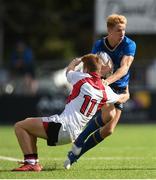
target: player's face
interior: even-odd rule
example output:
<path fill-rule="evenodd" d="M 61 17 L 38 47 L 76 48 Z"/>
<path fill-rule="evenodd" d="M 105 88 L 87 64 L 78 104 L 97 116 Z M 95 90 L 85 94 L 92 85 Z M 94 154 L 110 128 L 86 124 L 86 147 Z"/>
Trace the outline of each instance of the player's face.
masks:
<path fill-rule="evenodd" d="M 125 33 L 126 25 L 124 24 L 118 24 L 112 28 L 109 29 L 108 32 L 111 37 L 115 42 L 119 42 L 122 41 L 125 35 Z"/>

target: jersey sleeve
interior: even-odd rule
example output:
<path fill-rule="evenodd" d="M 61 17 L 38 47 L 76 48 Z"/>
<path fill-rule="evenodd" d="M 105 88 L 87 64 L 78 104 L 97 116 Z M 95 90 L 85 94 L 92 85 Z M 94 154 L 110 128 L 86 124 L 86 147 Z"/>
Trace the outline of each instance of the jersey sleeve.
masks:
<path fill-rule="evenodd" d="M 130 56 L 134 56 L 136 51 L 136 43 L 133 41 L 130 42 L 125 46 L 124 51 L 124 55 Z"/>
<path fill-rule="evenodd" d="M 119 100 L 120 96 L 121 95 L 116 94 L 109 86 L 105 86 L 106 96 L 107 94 L 107 99 L 106 103 L 110 104 L 114 104 L 115 103 Z"/>

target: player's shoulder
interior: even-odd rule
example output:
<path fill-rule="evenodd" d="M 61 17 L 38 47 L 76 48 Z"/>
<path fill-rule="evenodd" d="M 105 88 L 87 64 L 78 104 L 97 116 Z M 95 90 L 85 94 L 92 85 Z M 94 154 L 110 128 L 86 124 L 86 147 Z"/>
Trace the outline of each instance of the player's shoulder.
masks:
<path fill-rule="evenodd" d="M 96 47 L 97 46 L 100 46 L 104 44 L 104 38 L 100 38 L 102 39 L 97 39 L 95 42 Z"/>
<path fill-rule="evenodd" d="M 123 42 L 124 43 L 128 45 L 130 44 L 131 45 L 137 46 L 136 45 L 135 41 L 130 38 L 126 36 L 125 35 Z"/>
<path fill-rule="evenodd" d="M 67 75 L 67 79 L 69 83 L 74 84 L 80 80 L 81 80 L 87 77 L 91 77 L 90 76 L 89 74 L 77 71 L 72 71 L 72 70 L 68 72 Z"/>
<path fill-rule="evenodd" d="M 71 76 L 71 75 L 75 77 L 86 78 L 84 77 L 89 77 L 91 76 L 87 73 L 86 73 L 79 71 L 74 71 L 72 70 L 68 72 L 67 76 Z"/>

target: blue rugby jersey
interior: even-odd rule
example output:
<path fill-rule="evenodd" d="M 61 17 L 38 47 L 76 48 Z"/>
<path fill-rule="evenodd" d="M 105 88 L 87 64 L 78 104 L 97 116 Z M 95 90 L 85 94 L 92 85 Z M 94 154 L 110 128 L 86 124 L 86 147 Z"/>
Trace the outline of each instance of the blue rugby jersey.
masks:
<path fill-rule="evenodd" d="M 108 47 L 105 41 L 106 41 L 106 37 L 103 38 L 99 40 L 97 40 L 93 46 L 92 51 L 92 53 L 105 52 L 110 56 L 114 64 L 114 73 L 120 66 L 120 64 L 123 56 L 125 55 L 130 56 L 134 56 L 136 51 L 136 46 L 135 42 L 126 36 L 125 36 L 123 40 L 122 40 L 120 44 L 118 44 L 115 48 L 111 49 Z M 128 73 L 120 79 L 110 85 L 113 87 L 123 88 L 127 86 L 129 82 L 130 75 L 130 71 L 128 71 Z"/>

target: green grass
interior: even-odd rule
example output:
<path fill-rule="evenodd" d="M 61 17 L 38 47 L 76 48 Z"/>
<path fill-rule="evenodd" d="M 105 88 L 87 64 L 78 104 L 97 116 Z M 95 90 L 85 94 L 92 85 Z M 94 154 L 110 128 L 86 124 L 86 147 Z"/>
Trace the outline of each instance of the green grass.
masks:
<path fill-rule="evenodd" d="M 48 147 L 45 140 L 40 139 L 38 142 L 38 147 L 40 159 L 40 163 L 44 166 L 44 170 L 41 172 L 11 172 L 11 170 L 19 165 L 15 161 L 2 160 L 0 157 L 0 178 L 3 179 L 43 179 L 47 178 L 48 179 L 156 179 L 156 125 L 119 125 L 113 135 L 108 138 L 103 142 L 87 153 L 76 163 L 74 164 L 70 170 L 64 170 L 63 165 L 66 155 L 71 145 L 67 145 L 55 147 Z M 23 159 L 22 154 L 19 147 L 13 131 L 13 127 L 5 126 L 0 126 L 0 156 L 16 158 Z"/>

